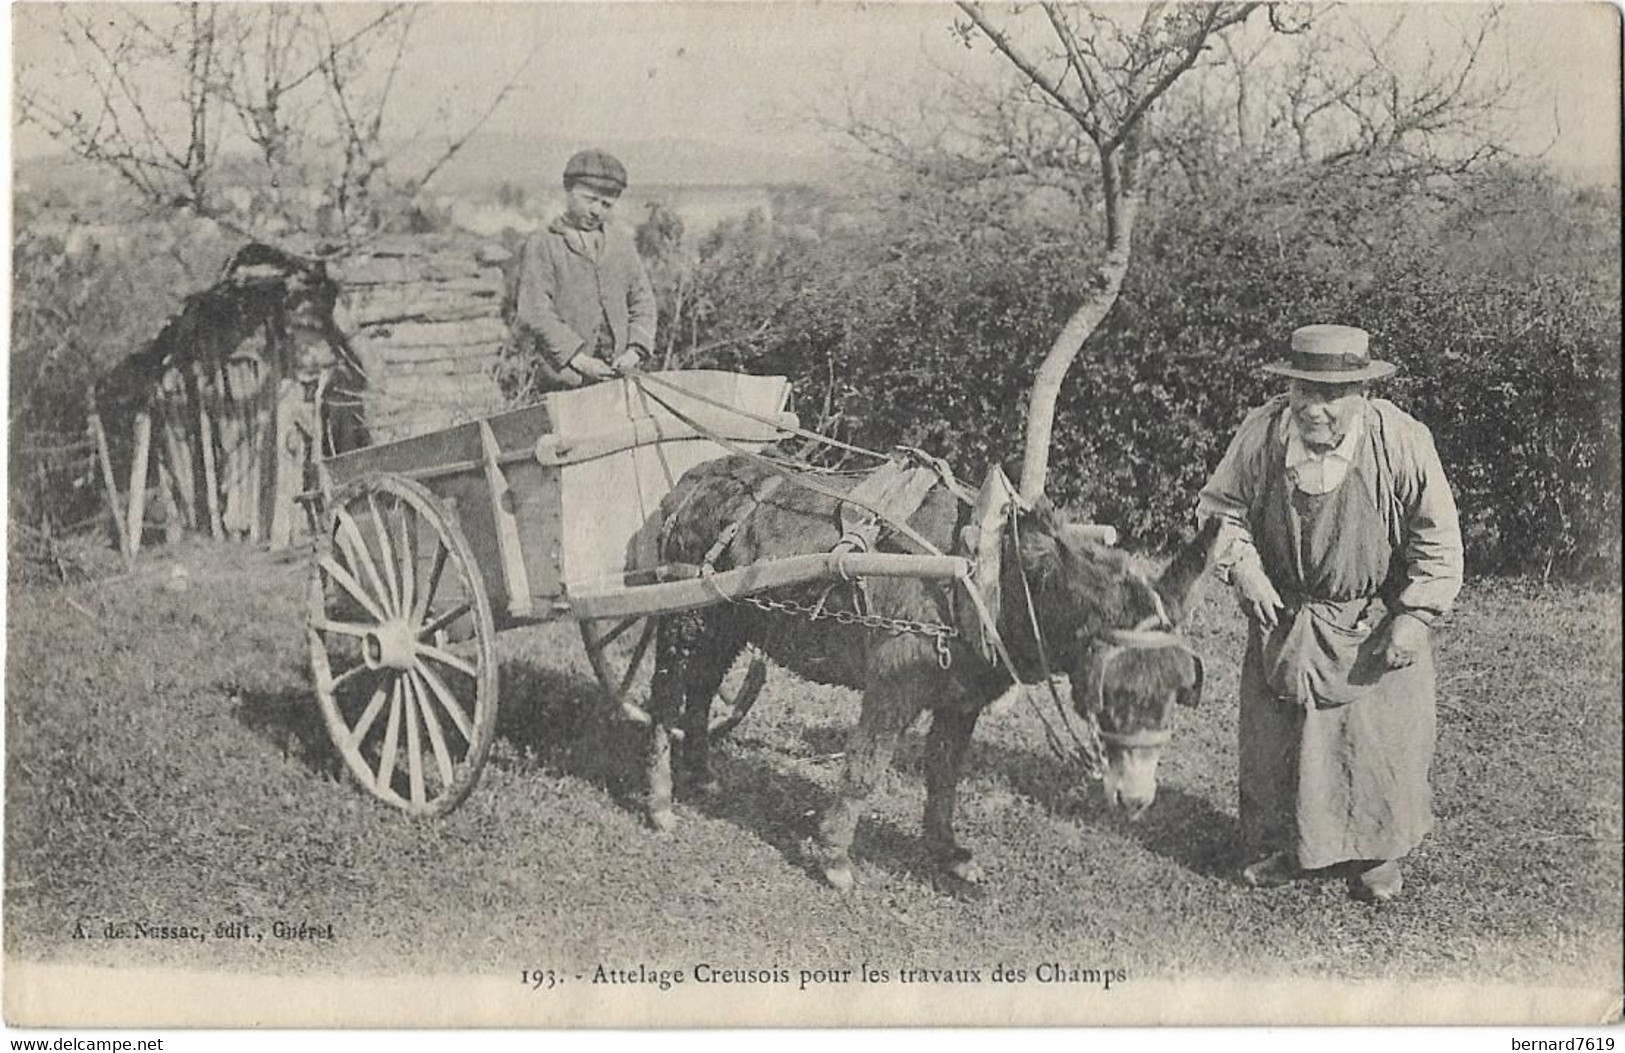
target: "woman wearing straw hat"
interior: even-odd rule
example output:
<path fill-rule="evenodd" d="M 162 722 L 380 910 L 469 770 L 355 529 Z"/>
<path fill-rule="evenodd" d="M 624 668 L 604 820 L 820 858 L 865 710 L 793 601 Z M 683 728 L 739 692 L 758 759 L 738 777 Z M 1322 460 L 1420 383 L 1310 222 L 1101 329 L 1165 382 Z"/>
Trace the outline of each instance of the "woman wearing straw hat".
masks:
<path fill-rule="evenodd" d="M 1462 582 L 1462 549 L 1454 501 L 1428 429 L 1386 400 L 1369 397 L 1368 384 L 1397 371 L 1393 364 L 1370 358 L 1367 332 L 1338 324 L 1296 329 L 1287 359 L 1264 368 L 1290 380 L 1289 391 L 1248 414 L 1200 496 L 1197 516 L 1221 518 L 1218 573 L 1232 585 L 1251 624 L 1240 684 L 1240 818 L 1247 861 L 1241 878 L 1253 888 L 1280 885 L 1316 873 L 1345 875 L 1355 897 L 1381 903 L 1399 894 L 1403 884 L 1401 861 L 1432 828 L 1428 773 L 1435 742 L 1435 689 L 1429 627 L 1451 607 Z"/>

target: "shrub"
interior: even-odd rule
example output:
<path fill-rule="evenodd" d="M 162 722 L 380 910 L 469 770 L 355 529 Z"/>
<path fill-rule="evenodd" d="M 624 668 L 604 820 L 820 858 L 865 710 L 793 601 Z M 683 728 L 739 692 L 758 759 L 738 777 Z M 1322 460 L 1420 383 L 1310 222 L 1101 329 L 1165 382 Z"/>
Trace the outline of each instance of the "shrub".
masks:
<path fill-rule="evenodd" d="M 1406 187 L 1381 194 L 1308 185 L 1299 173 L 1163 202 L 1146 214 L 1122 298 L 1073 366 L 1058 406 L 1048 490 L 1076 513 L 1114 523 L 1134 545 L 1162 548 L 1189 534 L 1194 497 L 1245 413 L 1279 387 L 1256 368 L 1279 355 L 1293 327 L 1323 320 L 1363 326 L 1404 371 L 1377 389 L 1432 427 L 1461 506 L 1471 569 L 1597 577 L 1619 574 L 1620 330 L 1617 195 L 1578 195 L 1536 174 L 1500 169 L 1447 200 Z M 779 230 L 759 217 L 725 226 L 703 244 L 694 273 L 687 364 L 722 364 L 787 374 L 798 384 L 804 417 L 867 446 L 913 443 L 946 457 L 969 479 L 1020 451 L 1025 397 L 1037 362 L 1069 311 L 1100 238 L 1088 224 L 1064 226 L 1016 207 L 954 208 L 956 190 L 913 187 L 915 197 L 847 204 L 848 222 Z"/>

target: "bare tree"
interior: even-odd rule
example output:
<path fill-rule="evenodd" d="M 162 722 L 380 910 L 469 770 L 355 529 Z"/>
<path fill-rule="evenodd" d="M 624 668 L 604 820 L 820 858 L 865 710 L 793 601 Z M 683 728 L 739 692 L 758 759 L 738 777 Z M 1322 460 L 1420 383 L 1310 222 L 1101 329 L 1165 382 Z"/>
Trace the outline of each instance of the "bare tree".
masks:
<path fill-rule="evenodd" d="M 1070 364 L 1113 307 L 1130 263 L 1135 225 L 1147 193 L 1157 183 L 1176 191 L 1179 178 L 1200 197 L 1216 191 L 1255 197 L 1262 208 L 1339 196 L 1349 216 L 1379 208 L 1378 201 L 1419 203 L 1500 153 L 1498 119 L 1508 108 L 1513 88 L 1488 59 L 1499 11 L 1478 9 L 1462 14 L 1454 41 L 1434 17 L 1426 27 L 1411 26 L 1405 13 L 1349 13 L 1336 8 L 1252 3 L 1116 5 L 1040 4 L 999 9 L 964 0 L 956 32 L 968 47 L 983 41 L 1011 70 L 1015 81 L 993 86 L 962 76 L 905 121 L 876 119 L 849 104 L 843 126 L 855 142 L 893 170 L 930 183 L 958 207 L 988 200 L 990 185 L 1028 196 L 1037 188 L 1061 188 L 1082 213 L 1102 215 L 1105 251 L 1083 274 L 1082 296 L 1037 371 L 1027 423 L 1021 489 L 1029 500 L 1043 492 L 1056 399 Z M 963 210 L 950 211 L 934 226 L 929 211 L 917 209 L 923 236 L 945 238 L 966 227 Z"/>
<path fill-rule="evenodd" d="M 244 236 L 275 244 L 295 234 L 343 246 L 376 230 L 380 200 L 415 194 L 457 153 L 515 88 L 524 66 L 455 132 L 445 133 L 413 171 L 402 171 L 403 145 L 415 145 L 424 128 L 403 136 L 388 120 L 416 10 L 406 3 L 350 9 L 298 4 L 239 5 L 192 3 L 110 8 L 63 4 L 27 11 L 36 31 L 53 38 L 68 68 L 88 79 L 88 93 L 57 71 L 25 63 L 19 73 L 17 98 L 20 120 L 36 126 L 75 155 L 114 172 L 148 204 L 209 218 Z"/>
<path fill-rule="evenodd" d="M 1202 62 L 1221 33 L 1246 21 L 1260 3 L 1218 3 L 1199 5 L 1149 4 L 1133 19 L 1111 9 L 1043 2 L 1037 9 L 1043 20 L 1036 33 L 1025 22 L 1037 18 L 1032 9 L 1020 9 L 1012 22 L 998 23 L 980 3 L 958 0 L 966 19 L 958 28 L 967 44 L 980 36 L 1017 69 L 1044 105 L 1055 108 L 1093 146 L 1106 241 L 1104 258 L 1085 280 L 1082 300 L 1058 334 L 1037 372 L 1029 408 L 1021 482 L 1022 497 L 1035 501 L 1044 491 L 1055 408 L 1062 381 L 1080 349 L 1115 304 L 1130 262 L 1133 232 L 1140 201 L 1139 165 L 1153 109 L 1175 83 Z M 1041 36 L 1043 43 L 1026 43 L 1029 36 Z"/>

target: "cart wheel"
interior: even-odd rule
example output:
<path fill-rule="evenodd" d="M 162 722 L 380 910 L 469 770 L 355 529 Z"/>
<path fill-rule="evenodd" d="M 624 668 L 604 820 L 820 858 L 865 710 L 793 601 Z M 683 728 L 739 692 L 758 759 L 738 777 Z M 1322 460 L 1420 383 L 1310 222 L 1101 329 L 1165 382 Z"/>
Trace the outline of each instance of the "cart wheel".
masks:
<path fill-rule="evenodd" d="M 629 720 L 647 725 L 653 719 L 648 711 L 649 688 L 654 662 L 654 638 L 657 626 L 656 618 L 633 616 L 618 620 L 582 620 L 579 624 L 589 661 L 609 701 Z M 753 647 L 748 647 L 749 661 L 742 681 L 733 689 L 726 680 L 716 699 L 729 711 L 711 725 L 712 738 L 724 737 L 743 720 L 756 701 L 766 681 L 765 658 Z"/>
<path fill-rule="evenodd" d="M 414 815 L 442 815 L 456 807 L 474 787 L 494 738 L 499 690 L 493 619 L 487 594 L 466 537 L 429 491 L 415 482 L 392 476 L 372 476 L 347 484 L 330 501 L 309 584 L 307 630 L 316 692 L 330 736 L 356 779 L 377 797 Z"/>

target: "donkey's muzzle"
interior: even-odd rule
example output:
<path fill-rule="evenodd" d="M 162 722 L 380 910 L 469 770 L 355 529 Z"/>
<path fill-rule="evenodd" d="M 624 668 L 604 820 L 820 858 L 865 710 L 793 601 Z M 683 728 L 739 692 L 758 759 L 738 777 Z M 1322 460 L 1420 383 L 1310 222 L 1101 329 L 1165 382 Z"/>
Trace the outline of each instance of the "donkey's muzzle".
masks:
<path fill-rule="evenodd" d="M 1119 810 L 1131 821 L 1139 818 L 1153 804 L 1157 789 L 1157 768 L 1160 757 L 1160 746 L 1131 747 L 1127 748 L 1115 747 L 1108 743 L 1106 769 L 1103 779 L 1103 789 L 1110 805 Z"/>

